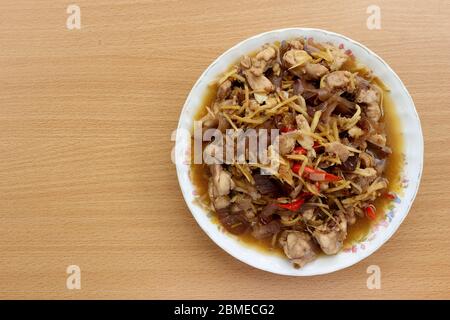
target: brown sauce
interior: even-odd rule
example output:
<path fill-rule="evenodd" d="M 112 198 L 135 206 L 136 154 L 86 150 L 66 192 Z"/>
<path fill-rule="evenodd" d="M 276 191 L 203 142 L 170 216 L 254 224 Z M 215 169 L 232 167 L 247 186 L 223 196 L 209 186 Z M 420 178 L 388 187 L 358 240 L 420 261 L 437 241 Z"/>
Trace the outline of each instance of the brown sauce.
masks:
<path fill-rule="evenodd" d="M 402 172 L 403 162 L 403 137 L 401 133 L 401 124 L 395 110 L 395 107 L 389 95 L 389 92 L 385 91 L 383 103 L 385 128 L 387 137 L 387 145 L 392 149 L 392 153 L 388 158 L 383 176 L 388 179 L 389 183 L 387 192 L 398 194 L 402 192 L 400 172 Z M 377 219 L 371 220 L 366 217 L 358 218 L 355 224 L 348 227 L 348 232 L 347 237 L 344 243 L 344 248 L 349 248 L 354 244 L 362 241 L 368 234 L 372 226 L 384 219 L 388 205 L 394 200 L 381 196 L 375 201 Z M 191 179 L 202 202 L 209 205 L 208 188 L 209 170 L 206 164 L 192 164 L 190 173 Z M 260 251 L 283 255 L 282 250 L 278 247 L 271 246 L 272 238 L 260 240 L 253 237 L 249 234 L 244 234 L 237 237 L 245 244 Z M 207 113 L 206 106 L 211 106 L 215 99 L 217 87 L 211 85 L 207 92 L 206 92 L 198 111 L 193 120 L 199 120 Z M 211 218 L 214 223 L 220 224 L 214 212 L 212 212 Z M 346 68 L 350 69 L 355 66 L 352 64 L 347 64 Z"/>

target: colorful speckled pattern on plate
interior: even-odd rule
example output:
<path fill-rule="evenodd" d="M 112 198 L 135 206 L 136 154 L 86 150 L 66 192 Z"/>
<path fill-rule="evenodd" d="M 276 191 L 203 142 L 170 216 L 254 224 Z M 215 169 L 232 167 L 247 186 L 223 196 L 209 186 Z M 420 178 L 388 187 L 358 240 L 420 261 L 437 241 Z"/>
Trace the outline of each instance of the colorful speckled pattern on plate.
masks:
<path fill-rule="evenodd" d="M 398 193 L 390 192 L 389 194 L 394 198 L 390 202 L 386 207 L 384 211 L 384 216 L 375 224 L 371 228 L 368 234 L 362 239 L 357 243 L 354 244 L 350 247 L 343 250 L 344 252 L 351 253 L 356 253 L 360 250 L 365 250 L 369 242 L 373 241 L 377 236 L 378 234 L 382 233 L 382 228 L 386 229 L 393 220 L 397 211 L 397 207 L 401 204 L 402 200 L 402 196 Z M 400 177 L 400 186 L 402 189 L 402 191 L 408 187 L 409 180 L 406 176 L 402 175 Z M 404 166 L 408 165 L 407 164 L 406 156 L 403 154 L 403 158 Z"/>

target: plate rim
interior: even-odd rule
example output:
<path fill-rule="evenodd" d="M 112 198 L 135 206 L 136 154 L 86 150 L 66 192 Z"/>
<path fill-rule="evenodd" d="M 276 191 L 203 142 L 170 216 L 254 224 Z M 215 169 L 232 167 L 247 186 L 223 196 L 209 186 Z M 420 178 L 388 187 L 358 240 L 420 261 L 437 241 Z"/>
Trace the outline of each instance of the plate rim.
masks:
<path fill-rule="evenodd" d="M 420 185 L 424 163 L 424 142 L 421 122 L 413 100 L 405 85 L 395 71 L 383 59 L 370 49 L 359 42 L 339 33 L 317 28 L 290 27 L 292 28 L 286 28 L 276 29 L 260 33 L 244 39 L 231 47 L 218 56 L 201 74 L 191 89 L 186 99 L 180 114 L 177 127 L 178 130 L 182 128 L 183 116 L 188 108 L 193 95 L 197 88 L 213 66 L 231 52 L 236 50 L 246 43 L 270 34 L 292 32 L 319 32 L 336 38 L 340 38 L 364 50 L 370 56 L 376 59 L 387 68 L 387 69 L 396 79 L 406 94 L 406 97 L 409 101 L 414 118 L 417 122 L 418 135 L 421 139 L 418 145 L 419 163 L 419 171 L 417 175 L 417 183 L 412 193 L 411 200 L 406 207 L 405 212 L 396 226 L 386 234 L 381 242 L 369 250 L 365 251 L 359 258 L 334 268 L 333 266 L 328 270 L 316 272 L 311 272 L 303 274 L 297 272 L 299 269 L 292 268 L 292 272 L 284 272 L 281 270 L 274 270 L 266 266 L 262 266 L 247 260 L 233 250 L 225 246 L 217 239 L 211 233 L 203 223 L 199 220 L 194 212 L 193 205 L 187 197 L 183 184 L 180 154 L 176 151 L 182 146 L 178 138 L 175 143 L 175 161 L 177 177 L 184 200 L 189 210 L 199 226 L 208 236 L 212 241 L 226 252 L 238 260 L 254 268 L 276 274 L 290 276 L 310 276 L 321 275 L 330 273 L 345 269 L 358 263 L 370 256 L 387 243 L 396 232 L 409 213 L 417 195 Z M 207 215 L 206 211 L 202 209 L 203 213 Z M 251 250 L 258 251 L 252 247 Z"/>

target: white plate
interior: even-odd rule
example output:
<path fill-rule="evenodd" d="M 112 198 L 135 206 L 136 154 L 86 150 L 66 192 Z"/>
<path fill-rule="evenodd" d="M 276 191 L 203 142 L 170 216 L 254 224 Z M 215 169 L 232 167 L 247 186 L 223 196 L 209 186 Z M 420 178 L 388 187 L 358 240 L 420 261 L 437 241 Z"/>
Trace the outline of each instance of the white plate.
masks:
<path fill-rule="evenodd" d="M 178 179 L 185 200 L 192 214 L 200 226 L 217 245 L 236 258 L 256 268 L 279 274 L 298 276 L 308 276 L 329 273 L 348 267 L 369 256 L 384 244 L 395 232 L 407 215 L 416 195 L 421 177 L 423 162 L 423 140 L 420 121 L 411 96 L 395 72 L 377 55 L 361 44 L 342 35 L 320 29 L 300 28 L 290 28 L 271 31 L 254 36 L 239 43 L 224 53 L 211 64 L 200 77 L 192 89 L 181 112 L 178 128 L 191 131 L 193 124 L 193 118 L 199 107 L 209 84 L 242 56 L 259 48 L 266 43 L 271 43 L 302 36 L 312 37 L 319 42 L 331 42 L 336 45 L 343 44 L 346 49 L 350 49 L 359 61 L 373 70 L 391 89 L 391 97 L 396 108 L 396 112 L 400 119 L 402 127 L 401 131 L 405 142 L 404 149 L 405 164 L 401 175 L 404 191 L 394 202 L 394 207 L 387 213 L 386 218 L 371 230 L 370 234 L 365 241 L 356 245 L 350 250 L 343 251 L 334 256 L 322 256 L 300 269 L 295 269 L 287 259 L 279 256 L 261 252 L 244 244 L 236 237 L 226 232 L 211 220 L 207 213 L 195 203 L 195 190 L 189 176 L 190 167 L 185 160 L 189 151 L 190 141 L 186 136 L 180 136 L 177 140 L 175 148 L 175 156 Z"/>

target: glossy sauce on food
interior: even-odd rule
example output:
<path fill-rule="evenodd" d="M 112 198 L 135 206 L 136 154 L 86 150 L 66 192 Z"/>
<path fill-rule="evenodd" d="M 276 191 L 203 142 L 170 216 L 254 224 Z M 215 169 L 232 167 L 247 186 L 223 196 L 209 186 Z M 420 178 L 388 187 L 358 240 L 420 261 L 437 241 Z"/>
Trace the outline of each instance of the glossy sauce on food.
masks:
<path fill-rule="evenodd" d="M 403 164 L 403 138 L 401 132 L 401 123 L 396 113 L 394 105 L 388 91 L 384 91 L 383 108 L 384 115 L 381 121 L 385 123 L 387 146 L 391 147 L 392 153 L 386 160 L 386 166 L 383 175 L 389 182 L 386 193 L 402 194 L 401 179 L 401 175 Z M 393 200 L 388 197 L 382 195 L 374 201 L 376 209 L 376 219 L 371 221 L 368 217 L 358 218 L 355 224 L 348 226 L 348 232 L 347 237 L 344 243 L 344 249 L 350 247 L 354 244 L 362 241 L 368 234 L 372 226 L 385 219 L 387 208 Z M 200 201 L 209 206 L 210 202 L 208 194 L 208 174 L 209 170 L 206 164 L 192 164 L 190 175 Z M 272 238 L 261 240 L 256 239 L 248 233 L 236 237 L 244 243 L 258 250 L 282 255 L 281 248 L 272 245 Z M 214 102 L 217 88 L 213 85 L 211 85 L 202 100 L 202 103 L 194 119 L 199 120 L 207 113 L 206 106 L 211 106 Z M 211 212 L 211 218 L 214 223 L 220 224 L 214 212 Z M 347 64 L 347 67 L 350 71 L 354 67 L 354 63 Z"/>

